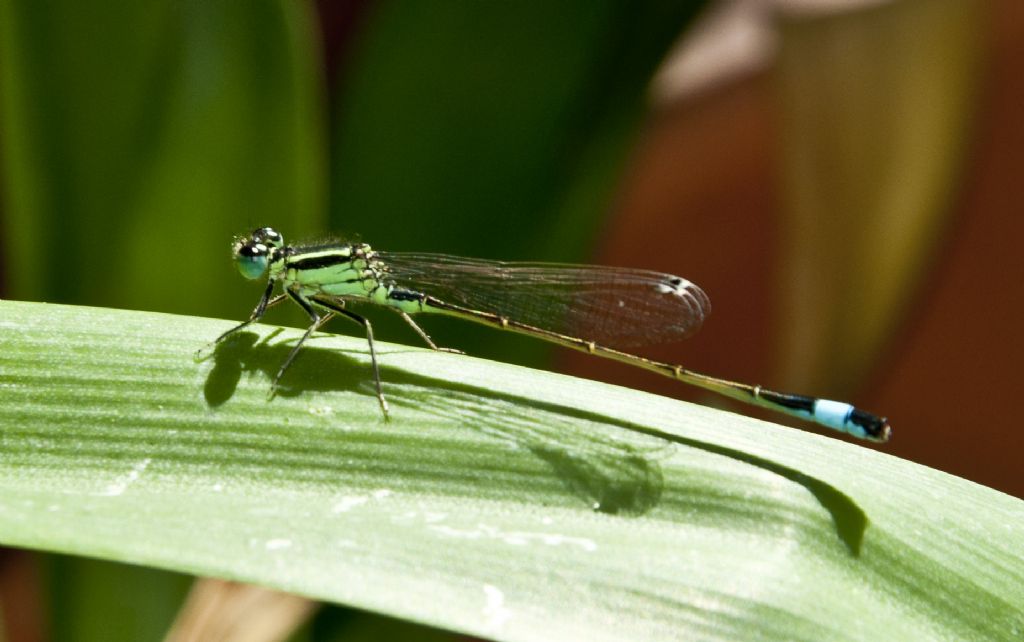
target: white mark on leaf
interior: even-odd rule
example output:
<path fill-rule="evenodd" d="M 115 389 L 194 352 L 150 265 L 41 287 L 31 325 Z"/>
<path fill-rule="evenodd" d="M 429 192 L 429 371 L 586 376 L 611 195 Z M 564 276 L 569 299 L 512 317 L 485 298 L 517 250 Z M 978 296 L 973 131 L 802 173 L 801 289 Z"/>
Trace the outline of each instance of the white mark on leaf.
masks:
<path fill-rule="evenodd" d="M 348 496 L 340 499 L 332 508 L 332 512 L 337 513 L 347 512 L 358 506 L 365 504 L 368 500 L 368 498 L 364 496 Z"/>
<path fill-rule="evenodd" d="M 118 496 L 124 493 L 126 489 L 140 477 L 152 461 L 151 458 L 146 458 L 133 465 L 130 471 L 118 478 L 105 489 L 98 494 L 108 496 Z"/>
<path fill-rule="evenodd" d="M 575 546 L 587 552 L 592 552 L 598 549 L 596 542 L 590 539 L 563 535 L 559 534 L 521 531 L 503 531 L 495 527 L 484 524 L 478 524 L 476 528 L 468 529 L 458 529 L 450 526 L 440 525 L 429 525 L 431 530 L 450 537 L 465 539 L 491 539 L 498 540 L 510 545 L 523 546 L 533 543 L 540 543 L 550 546 Z"/>
<path fill-rule="evenodd" d="M 483 590 L 485 595 L 486 603 L 482 612 L 486 622 L 486 628 L 491 633 L 495 633 L 501 630 L 506 622 L 510 617 L 512 613 L 504 604 L 505 599 L 504 594 L 500 589 L 493 585 L 489 584 L 483 584 Z"/>
<path fill-rule="evenodd" d="M 367 495 L 360 495 L 344 496 L 333 505 L 332 512 L 337 514 L 347 512 L 357 507 L 365 504 L 371 500 L 382 500 L 392 495 L 392 491 L 388 489 L 379 489 Z"/>
<path fill-rule="evenodd" d="M 266 541 L 265 546 L 266 550 L 270 551 L 286 549 L 291 547 L 294 543 L 289 539 L 280 538 L 276 539 L 271 539 Z"/>
<path fill-rule="evenodd" d="M 330 416 L 334 414 L 334 410 L 332 406 L 326 405 L 322 405 L 318 406 L 309 406 L 308 411 L 311 415 L 319 417 L 326 417 Z"/>

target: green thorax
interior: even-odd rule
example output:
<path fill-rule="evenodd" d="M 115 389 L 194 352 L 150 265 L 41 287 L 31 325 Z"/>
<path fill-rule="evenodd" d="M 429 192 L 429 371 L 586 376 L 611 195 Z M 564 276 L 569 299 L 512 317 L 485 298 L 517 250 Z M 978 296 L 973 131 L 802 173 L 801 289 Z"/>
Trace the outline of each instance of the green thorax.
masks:
<path fill-rule="evenodd" d="M 282 280 L 284 288 L 297 286 L 302 295 L 326 294 L 331 296 L 368 298 L 385 289 L 381 282 L 384 275 L 383 266 L 370 246 L 365 244 L 336 244 L 331 246 L 289 247 L 282 249 L 283 258 L 272 262 L 270 278 Z"/>

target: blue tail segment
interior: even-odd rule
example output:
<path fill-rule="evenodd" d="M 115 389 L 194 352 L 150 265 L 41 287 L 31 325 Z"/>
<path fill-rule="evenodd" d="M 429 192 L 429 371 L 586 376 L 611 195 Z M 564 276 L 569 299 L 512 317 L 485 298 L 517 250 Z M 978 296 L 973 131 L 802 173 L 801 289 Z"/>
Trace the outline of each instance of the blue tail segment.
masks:
<path fill-rule="evenodd" d="M 757 392 L 757 398 L 773 407 L 795 416 L 812 421 L 822 426 L 862 439 L 878 442 L 888 441 L 891 433 L 891 429 L 886 419 L 857 408 L 847 403 L 806 396 L 781 393 L 762 389 Z"/>

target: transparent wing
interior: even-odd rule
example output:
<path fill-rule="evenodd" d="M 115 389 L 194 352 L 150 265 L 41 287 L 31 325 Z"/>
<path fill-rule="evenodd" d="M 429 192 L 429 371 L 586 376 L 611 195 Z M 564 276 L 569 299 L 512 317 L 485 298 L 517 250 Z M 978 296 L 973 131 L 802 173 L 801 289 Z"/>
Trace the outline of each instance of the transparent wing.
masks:
<path fill-rule="evenodd" d="M 699 287 L 680 277 L 647 270 L 551 263 L 513 263 L 421 253 L 381 253 L 379 257 L 388 280 L 398 286 L 433 296 L 441 300 L 476 310 L 494 313 L 522 323 L 589 340 L 611 347 L 645 345 L 688 337 L 696 332 L 710 311 L 710 300 Z"/>

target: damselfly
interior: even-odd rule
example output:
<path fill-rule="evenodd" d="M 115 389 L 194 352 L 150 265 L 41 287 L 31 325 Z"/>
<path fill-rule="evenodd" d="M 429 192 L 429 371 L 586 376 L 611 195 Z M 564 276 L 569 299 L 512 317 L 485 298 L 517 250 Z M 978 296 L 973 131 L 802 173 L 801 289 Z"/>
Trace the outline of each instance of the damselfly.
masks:
<path fill-rule="evenodd" d="M 346 301 L 361 301 L 382 305 L 398 313 L 432 349 L 458 352 L 438 347 L 410 315 L 420 313 L 439 313 L 505 329 L 652 371 L 741 401 L 790 415 L 869 441 L 887 442 L 892 430 L 885 419 L 842 402 L 780 392 L 710 376 L 626 352 L 622 348 L 687 337 L 696 332 L 711 309 L 708 298 L 698 286 L 680 277 L 645 270 L 547 263 L 510 263 L 433 254 L 376 252 L 367 244 L 337 242 L 313 245 L 286 245 L 280 233 L 266 226 L 234 241 L 233 254 L 240 273 L 250 281 L 268 275 L 266 290 L 248 320 L 219 336 L 215 344 L 261 318 L 267 309 L 289 298 L 301 307 L 312 323 L 285 359 L 272 382 L 272 393 L 306 340 L 327 320 L 338 314 L 360 324 L 366 331 L 377 396 L 384 416 L 388 418 L 388 407 L 382 388 L 371 322 L 346 308 Z M 283 293 L 273 295 L 279 283 Z"/>

